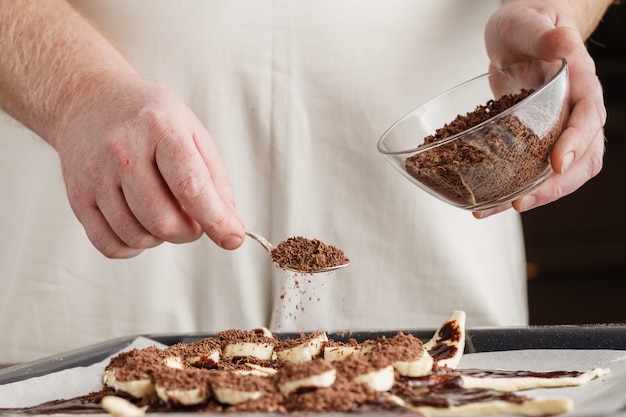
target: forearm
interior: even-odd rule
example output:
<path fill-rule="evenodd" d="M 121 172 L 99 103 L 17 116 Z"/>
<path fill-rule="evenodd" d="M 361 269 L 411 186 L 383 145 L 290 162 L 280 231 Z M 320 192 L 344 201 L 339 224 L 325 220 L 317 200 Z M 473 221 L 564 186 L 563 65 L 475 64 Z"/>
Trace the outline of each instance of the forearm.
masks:
<path fill-rule="evenodd" d="M 131 66 L 115 48 L 77 12 L 63 0 L 0 0 L 0 90 L 0 105 L 6 112 L 37 133 L 53 145 L 66 123 L 77 116 L 90 101 L 94 100 L 117 79 L 136 76 Z"/>
<path fill-rule="evenodd" d="M 615 0 L 542 0 L 542 2 L 559 10 L 571 18 L 576 24 L 578 30 L 584 40 L 588 39 L 600 22 L 605 13 L 608 8 Z M 519 1 L 528 1 L 526 0 L 503 0 L 503 4 Z"/>

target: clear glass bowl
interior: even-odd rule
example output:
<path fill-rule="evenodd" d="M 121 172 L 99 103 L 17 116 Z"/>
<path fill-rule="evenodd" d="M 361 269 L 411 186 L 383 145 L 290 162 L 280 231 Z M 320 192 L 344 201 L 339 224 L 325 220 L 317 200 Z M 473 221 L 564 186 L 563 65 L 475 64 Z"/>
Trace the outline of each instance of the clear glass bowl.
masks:
<path fill-rule="evenodd" d="M 505 204 L 536 188 L 551 174 L 550 153 L 568 120 L 569 112 L 568 68 L 566 60 L 550 62 L 538 60 L 528 60 L 491 71 L 453 88 L 413 110 L 395 123 L 382 135 L 377 145 L 379 151 L 403 176 L 428 193 L 454 206 L 473 211 L 485 210 Z M 515 97 L 515 105 L 509 102 Z"/>

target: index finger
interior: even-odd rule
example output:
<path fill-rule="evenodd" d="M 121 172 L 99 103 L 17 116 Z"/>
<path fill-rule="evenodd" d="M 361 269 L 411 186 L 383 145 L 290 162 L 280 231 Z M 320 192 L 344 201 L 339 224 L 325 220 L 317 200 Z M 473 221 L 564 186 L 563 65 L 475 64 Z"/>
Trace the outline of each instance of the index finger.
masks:
<path fill-rule="evenodd" d="M 207 131 L 206 136 L 191 133 L 189 137 L 183 138 L 172 138 L 163 141 L 157 146 L 155 158 L 159 171 L 174 196 L 180 204 L 214 242 L 225 249 L 234 249 L 240 246 L 244 238 L 244 230 L 242 222 L 235 211 L 234 206 L 233 192 L 224 167 L 214 147 L 207 142 L 212 142 Z M 203 156 L 208 153 L 207 157 Z"/>

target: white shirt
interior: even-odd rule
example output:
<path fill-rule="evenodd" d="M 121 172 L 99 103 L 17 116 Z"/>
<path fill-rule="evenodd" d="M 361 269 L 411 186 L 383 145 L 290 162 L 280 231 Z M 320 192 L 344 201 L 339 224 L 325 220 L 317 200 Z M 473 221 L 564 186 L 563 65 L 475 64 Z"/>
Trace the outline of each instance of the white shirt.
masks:
<path fill-rule="evenodd" d="M 343 249 L 352 265 L 329 276 L 295 277 L 275 267 L 265 251 L 250 239 L 236 251 L 223 251 L 205 237 L 189 245 L 164 244 L 129 260 L 109 260 L 93 248 L 67 202 L 58 157 L 51 147 L 3 114 L 0 120 L 0 170 L 3 201 L 0 220 L 0 363 L 24 361 L 124 335 L 171 332 L 210 332 L 231 328 L 269 327 L 276 331 L 421 328 L 438 326 L 454 308 L 468 312 L 468 326 L 523 325 L 527 321 L 524 256 L 519 216 L 511 211 L 478 221 L 471 214 L 436 200 L 401 177 L 376 151 L 376 141 L 389 125 L 412 108 L 458 83 L 487 71 L 487 62 L 482 29 L 499 0 L 369 1 L 253 1 L 83 0 L 73 2 L 110 37 L 140 72 L 166 86 L 190 106 L 216 140 L 236 192 L 238 210 L 249 229 L 262 234 L 275 243 L 295 235 L 318 239 Z"/>

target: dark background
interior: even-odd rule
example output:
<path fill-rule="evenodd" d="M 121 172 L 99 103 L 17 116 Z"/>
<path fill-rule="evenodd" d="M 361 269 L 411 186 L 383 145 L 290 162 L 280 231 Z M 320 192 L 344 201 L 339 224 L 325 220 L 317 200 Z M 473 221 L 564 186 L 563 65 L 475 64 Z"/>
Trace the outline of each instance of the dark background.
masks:
<path fill-rule="evenodd" d="M 610 7 L 601 23 L 588 42 L 588 49 L 596 61 L 598 76 L 604 87 L 608 119 L 605 127 L 606 153 L 602 172 L 576 192 L 556 202 L 522 214 L 528 265 L 528 290 L 531 324 L 561 324 L 626 323 L 626 215 L 624 206 L 626 186 L 626 89 L 624 85 L 626 80 L 626 4 L 622 3 Z"/>

